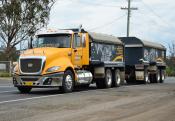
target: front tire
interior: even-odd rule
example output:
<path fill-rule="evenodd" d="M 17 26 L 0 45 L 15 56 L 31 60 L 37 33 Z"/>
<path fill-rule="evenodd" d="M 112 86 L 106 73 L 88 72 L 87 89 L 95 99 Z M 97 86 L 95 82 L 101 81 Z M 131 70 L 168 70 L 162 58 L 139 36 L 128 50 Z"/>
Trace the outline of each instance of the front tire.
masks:
<path fill-rule="evenodd" d="M 62 86 L 60 87 L 62 92 L 64 93 L 68 93 L 73 91 L 74 85 L 74 76 L 72 71 L 70 70 L 66 70 L 68 71 L 65 71 L 63 78 Z"/>
<path fill-rule="evenodd" d="M 30 87 L 17 87 L 17 88 L 20 92 L 21 93 L 29 93 L 30 92 L 32 88 Z"/>

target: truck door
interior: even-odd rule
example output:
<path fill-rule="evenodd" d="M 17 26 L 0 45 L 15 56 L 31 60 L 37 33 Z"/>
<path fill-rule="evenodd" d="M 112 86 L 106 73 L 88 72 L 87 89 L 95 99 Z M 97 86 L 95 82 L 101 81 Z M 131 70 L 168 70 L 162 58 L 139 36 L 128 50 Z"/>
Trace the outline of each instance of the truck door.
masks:
<path fill-rule="evenodd" d="M 83 54 L 82 42 L 81 35 L 77 34 L 74 34 L 74 37 L 72 47 L 72 62 L 75 68 L 81 68 L 82 66 L 82 55 L 83 57 L 82 52 Z"/>

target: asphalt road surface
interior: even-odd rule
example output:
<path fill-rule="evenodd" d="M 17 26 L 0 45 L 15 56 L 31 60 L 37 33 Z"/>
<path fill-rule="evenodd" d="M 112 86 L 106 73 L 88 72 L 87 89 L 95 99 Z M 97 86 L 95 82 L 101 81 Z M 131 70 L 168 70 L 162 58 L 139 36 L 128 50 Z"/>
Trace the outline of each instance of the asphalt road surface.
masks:
<path fill-rule="evenodd" d="M 164 84 L 133 85 L 125 85 L 118 88 L 104 89 L 98 89 L 93 85 L 88 89 L 78 89 L 72 93 L 66 94 L 62 94 L 56 89 L 35 89 L 29 94 L 20 94 L 17 89 L 13 87 L 9 79 L 0 79 L 0 121 L 175 121 L 175 78 L 167 78 Z"/>

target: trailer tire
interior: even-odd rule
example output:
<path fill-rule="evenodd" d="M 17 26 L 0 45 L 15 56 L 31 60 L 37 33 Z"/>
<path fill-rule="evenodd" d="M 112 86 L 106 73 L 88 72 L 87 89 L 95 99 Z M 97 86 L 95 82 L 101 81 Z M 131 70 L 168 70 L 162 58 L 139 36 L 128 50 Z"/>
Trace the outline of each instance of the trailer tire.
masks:
<path fill-rule="evenodd" d="M 21 93 L 29 93 L 30 92 L 32 88 L 30 87 L 17 87 L 17 88 L 20 92 Z"/>
<path fill-rule="evenodd" d="M 61 91 L 61 92 L 66 93 L 72 92 L 74 87 L 74 76 L 72 71 L 70 70 L 66 70 L 64 74 L 63 79 L 62 86 L 60 87 Z"/>
<path fill-rule="evenodd" d="M 156 83 L 160 83 L 161 76 L 160 75 L 160 70 L 157 70 L 156 77 Z"/>
<path fill-rule="evenodd" d="M 160 70 L 160 83 L 164 83 L 165 77 L 165 70 Z"/>
<path fill-rule="evenodd" d="M 145 70 L 144 73 L 144 79 L 143 83 L 146 84 L 150 83 L 149 75 L 147 70 Z"/>
<path fill-rule="evenodd" d="M 121 84 L 121 79 L 120 70 L 116 69 L 114 73 L 113 74 L 113 81 L 111 82 L 113 82 L 112 86 L 115 87 L 119 87 Z"/>

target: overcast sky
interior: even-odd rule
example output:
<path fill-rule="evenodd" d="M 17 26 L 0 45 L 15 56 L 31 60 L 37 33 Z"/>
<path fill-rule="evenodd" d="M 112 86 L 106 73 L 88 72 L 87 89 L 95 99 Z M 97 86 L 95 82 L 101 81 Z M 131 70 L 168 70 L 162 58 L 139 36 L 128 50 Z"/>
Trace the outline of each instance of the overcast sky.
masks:
<path fill-rule="evenodd" d="M 81 23 L 86 30 L 91 31 L 113 35 L 119 37 L 126 36 L 126 23 L 127 11 L 119 9 L 123 7 L 127 6 L 127 0 L 57 0 L 57 1 L 52 9 L 50 17 L 50 21 L 48 27 L 49 28 L 73 28 L 78 27 Z M 132 0 L 131 5 L 133 7 L 138 7 L 138 10 L 133 10 L 131 16 L 131 24 L 130 35 L 138 37 L 143 39 L 161 43 L 166 46 L 173 41 L 175 42 L 175 11 L 173 11 L 175 7 L 175 0 Z"/>

